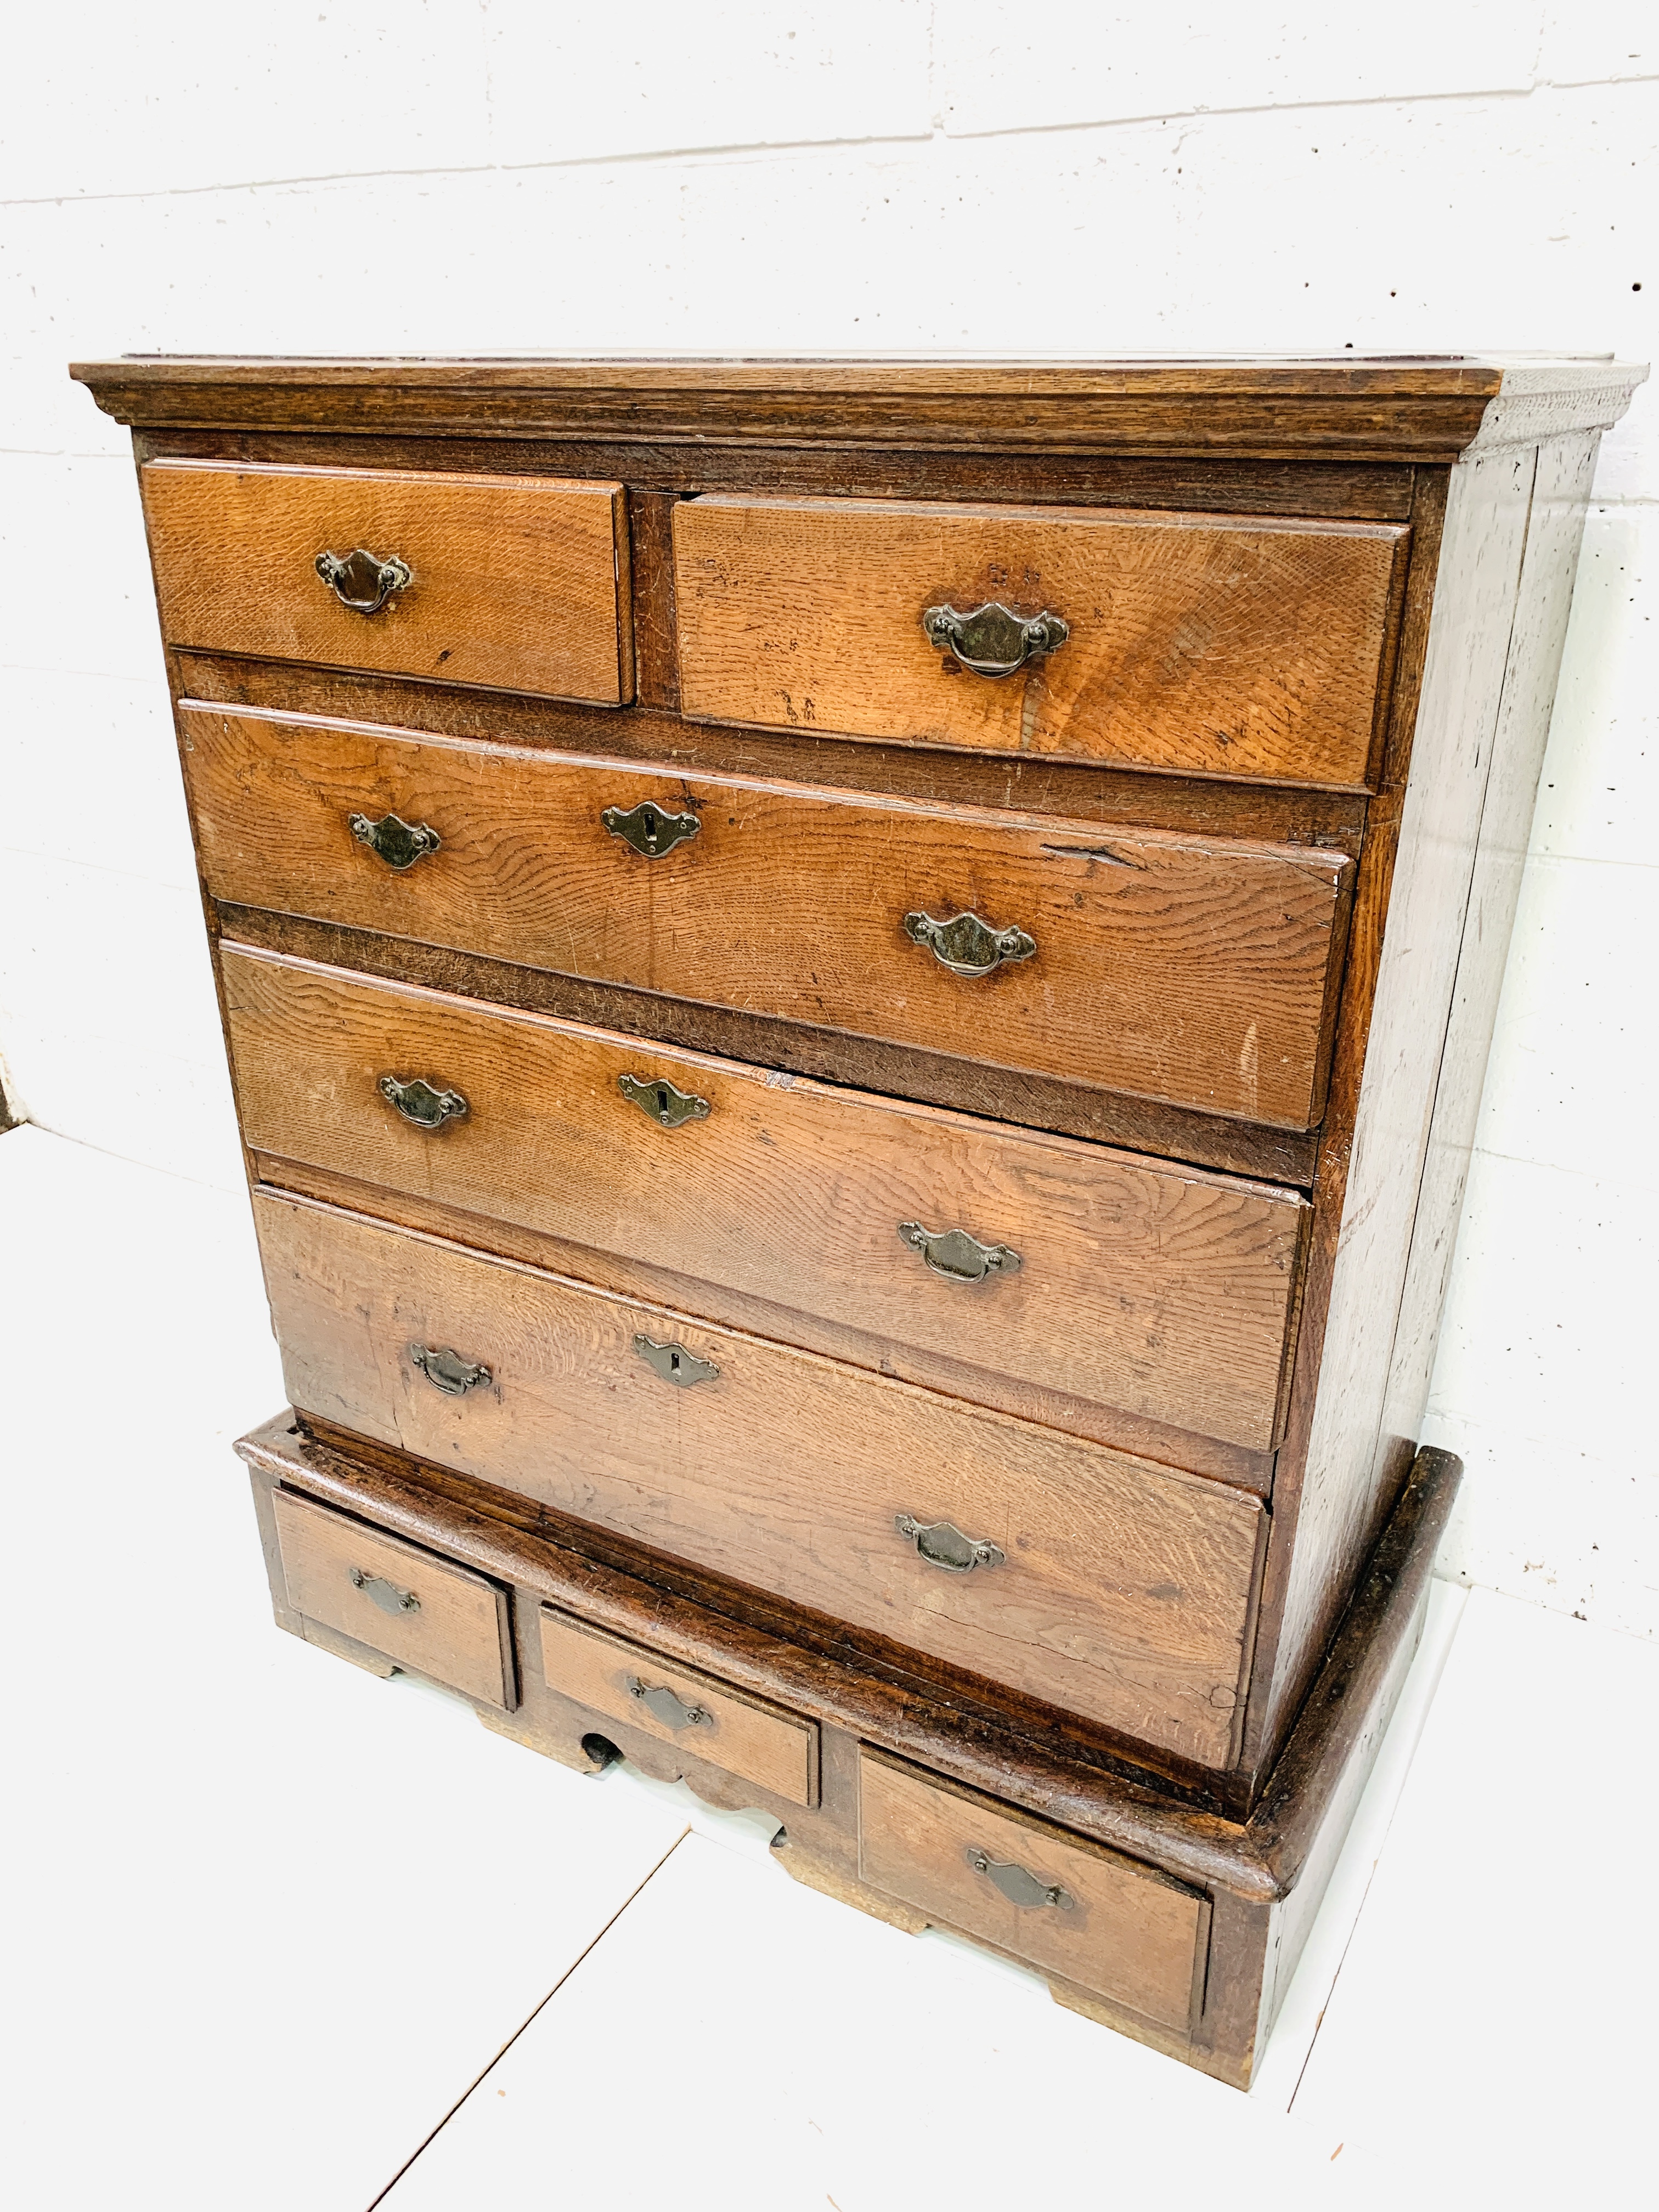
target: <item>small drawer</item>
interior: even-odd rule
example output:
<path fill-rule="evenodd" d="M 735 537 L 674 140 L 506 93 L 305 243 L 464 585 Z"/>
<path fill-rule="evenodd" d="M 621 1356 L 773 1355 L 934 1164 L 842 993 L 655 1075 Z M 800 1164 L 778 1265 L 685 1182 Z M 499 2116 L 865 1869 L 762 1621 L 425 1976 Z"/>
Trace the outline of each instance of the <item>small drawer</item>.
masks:
<path fill-rule="evenodd" d="M 771 1595 L 854 1626 L 1213 1770 L 1225 1767 L 1234 1744 L 1266 1517 L 1260 1500 L 1238 1490 L 836 1361 L 313 1202 L 259 1191 L 253 1207 L 288 1390 L 295 1407 Z"/>
<path fill-rule="evenodd" d="M 410 1669 L 502 1711 L 517 1705 L 507 1600 L 505 1592 L 482 1575 L 290 1492 L 277 1490 L 272 1498 L 287 1601 L 301 1615 L 368 1646 Z"/>
<path fill-rule="evenodd" d="M 554 479 L 162 460 L 145 465 L 141 480 L 164 635 L 172 646 L 308 662 L 617 706 L 633 696 L 624 494 L 620 484 Z"/>
<path fill-rule="evenodd" d="M 1255 1450 L 1273 1446 L 1306 1204 L 1293 1192 L 675 1049 L 644 1040 L 227 946 L 222 957 L 228 1025 L 246 1142 L 254 1150 L 534 1230 L 882 1339 L 884 1360 L 903 1346 Z"/>
<path fill-rule="evenodd" d="M 1206 1897 L 1136 1862 L 866 1750 L 860 1756 L 860 1872 L 864 1881 L 954 1928 L 1103 1996 L 1168 2029 L 1189 2033 L 1201 1997 L 1211 1911 Z"/>
<path fill-rule="evenodd" d="M 617 1638 L 588 1628 L 550 1607 L 539 1617 L 544 1674 L 549 1686 L 599 1715 L 625 1724 L 798 1806 L 812 1807 L 818 1802 L 818 1726 Z"/>
<path fill-rule="evenodd" d="M 1375 754 L 1385 653 L 1410 538 L 1406 526 L 1266 517 L 732 495 L 684 501 L 673 511 L 673 549 L 683 710 L 688 717 L 1020 755 L 1046 754 L 1186 773 L 1348 788 L 1365 784 Z"/>
<path fill-rule="evenodd" d="M 694 810 L 683 776 L 619 763 L 205 708 L 180 710 L 185 758 L 207 886 L 216 898 L 447 945 L 501 959 L 1300 1129 L 1319 1115 L 1352 863 L 1339 853 L 699 775 Z"/>

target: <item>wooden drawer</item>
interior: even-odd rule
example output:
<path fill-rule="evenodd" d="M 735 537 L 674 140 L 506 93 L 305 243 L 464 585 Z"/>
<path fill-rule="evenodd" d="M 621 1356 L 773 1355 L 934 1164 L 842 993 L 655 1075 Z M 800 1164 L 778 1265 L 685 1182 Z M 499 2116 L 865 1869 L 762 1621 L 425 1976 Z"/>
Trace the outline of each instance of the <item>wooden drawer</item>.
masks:
<path fill-rule="evenodd" d="M 544 1675 L 550 1687 L 592 1711 L 755 1784 L 767 1794 L 809 1808 L 818 1802 L 818 1726 L 617 1638 L 597 1632 L 550 1607 L 539 1615 Z"/>
<path fill-rule="evenodd" d="M 912 1104 L 836 1089 L 533 1015 L 227 946 L 223 961 L 226 1012 L 245 1135 L 252 1149 L 509 1221 L 967 1364 L 1254 1449 L 1273 1444 L 1305 1203 L 1291 1193 Z M 392 1080 L 449 1093 L 467 1109 L 434 1129 L 411 1126 L 381 1093 Z M 623 1093 L 624 1080 L 652 1100 L 681 1096 L 693 1117 L 668 1128 Z M 964 1240 L 932 1251 L 941 1273 L 915 1242 L 925 1231 Z"/>
<path fill-rule="evenodd" d="M 1019 754 L 1047 753 L 1183 772 L 1340 787 L 1364 785 L 1373 757 L 1384 653 L 1410 536 L 1406 526 L 1147 512 L 710 495 L 676 506 L 673 539 L 683 711 L 690 717 Z M 928 641 L 923 613 L 945 606 L 968 615 L 988 604 L 1062 617 L 1069 633 L 1057 648 L 1006 681 L 972 673 Z"/>
<path fill-rule="evenodd" d="M 540 478 L 163 460 L 145 464 L 141 478 L 164 635 L 172 646 L 291 659 L 616 705 L 633 696 L 624 497 L 620 484 Z M 347 605 L 318 572 L 319 557 L 348 558 L 361 549 L 379 562 L 400 562 L 408 575 L 372 613 Z M 364 578 L 347 577 L 338 588 L 361 602 L 377 595 Z"/>
<path fill-rule="evenodd" d="M 507 1597 L 495 1584 L 470 1570 L 293 1493 L 277 1491 L 272 1499 L 287 1601 L 301 1615 L 362 1643 L 409 1669 L 457 1689 L 476 1700 L 510 1711 L 517 1703 Z"/>
<path fill-rule="evenodd" d="M 1265 1515 L 1246 1493 L 862 1370 L 313 1203 L 262 1191 L 254 1206 L 288 1389 L 295 1407 L 925 1653 L 1209 1766 L 1221 1766 L 1231 1744 Z M 1003 1555 L 959 1571 L 931 1563 L 898 1516 L 934 1531 L 944 1522 Z"/>
<path fill-rule="evenodd" d="M 1201 2002 L 1210 1909 L 1204 1896 L 1131 1859 L 1066 1835 L 1050 1826 L 866 1751 L 860 1754 L 860 1869 L 863 1881 L 957 1929 L 1109 1998 L 1165 2028 L 1188 2033 Z"/>
<path fill-rule="evenodd" d="M 199 708 L 179 717 L 204 871 L 214 896 L 599 980 L 793 1019 L 1295 1128 L 1318 1114 L 1350 862 L 1340 854 L 1075 823 L 698 774 L 693 810 L 683 776 L 619 763 Z M 917 934 L 919 916 L 945 922 L 966 915 L 1022 932 L 1034 948 L 972 977 L 952 972 Z M 605 824 L 645 806 L 697 827 L 665 852 L 646 858 Z M 383 860 L 365 836 L 433 831 L 441 842 L 411 860 L 407 840 Z"/>

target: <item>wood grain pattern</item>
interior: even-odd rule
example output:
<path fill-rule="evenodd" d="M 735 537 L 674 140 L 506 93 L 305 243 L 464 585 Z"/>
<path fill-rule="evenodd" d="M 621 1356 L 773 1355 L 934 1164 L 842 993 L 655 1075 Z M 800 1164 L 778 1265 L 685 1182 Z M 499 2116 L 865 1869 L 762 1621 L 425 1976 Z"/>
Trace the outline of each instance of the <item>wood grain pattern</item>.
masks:
<path fill-rule="evenodd" d="M 675 1751 L 684 1751 L 792 1803 L 810 1808 L 817 1802 L 818 1729 L 815 1723 L 744 1695 L 702 1673 L 668 1664 L 650 1650 L 596 1632 L 567 1615 L 544 1607 L 539 1616 L 541 1661 L 547 1685 L 604 1717 L 643 1733 Z M 656 1718 L 631 1688 L 635 1682 L 667 1689 L 701 1716 L 697 1722 L 678 1729 Z"/>
<path fill-rule="evenodd" d="M 1408 1451 L 1379 1463 L 1376 1448 L 1458 965 L 1480 820 L 1510 656 L 1538 457 L 1534 448 L 1504 447 L 1461 464 L 1450 475 L 1430 624 L 1417 635 L 1424 661 L 1415 708 L 1394 731 L 1357 890 L 1354 942 L 1332 1088 L 1341 1141 L 1326 1146 L 1315 1191 L 1317 1218 L 1291 1415 L 1278 1473 L 1261 1649 L 1244 1754 L 1251 1768 L 1268 1762 L 1297 1705 L 1409 1463 Z"/>
<path fill-rule="evenodd" d="M 672 517 L 683 712 L 690 717 L 1015 754 L 1055 754 L 1183 772 L 1342 787 L 1364 784 L 1371 760 L 1384 645 L 1409 533 L 1404 526 L 1136 513 L 720 497 L 682 502 Z M 999 681 L 974 677 L 929 646 L 920 621 L 926 607 L 947 603 L 964 611 L 996 599 L 1023 615 L 1056 611 L 1070 624 L 1068 641 L 1022 676 Z"/>
<path fill-rule="evenodd" d="M 860 1758 L 860 1872 L 863 1880 L 927 1912 L 930 1917 L 1109 1996 L 1168 2027 L 1189 2028 L 1209 1923 L 1204 1897 L 1160 1874 L 868 1752 Z M 1020 1865 L 1046 1885 L 1060 1886 L 1070 1901 L 1066 1906 L 1016 1906 L 967 1861 L 969 1849 Z"/>
<path fill-rule="evenodd" d="M 1572 601 L 1572 586 L 1599 445 L 1595 434 L 1554 441 L 1540 449 L 1498 718 L 1483 802 L 1444 1048 L 1442 1056 L 1379 1435 L 1372 1492 L 1392 1491 L 1395 1470 L 1410 1459 L 1423 1423 L 1486 1072 L 1529 840 L 1529 833 Z"/>
<path fill-rule="evenodd" d="M 1342 854 L 1275 848 L 718 777 L 653 774 L 629 763 L 456 744 L 377 729 L 182 709 L 179 729 L 204 873 L 211 895 L 651 991 L 841 1030 L 1280 1126 L 1308 1127 L 1319 1109 L 1324 1024 L 1350 863 Z M 972 980 L 952 975 L 904 933 L 904 916 L 921 910 L 941 920 L 969 911 L 1033 937 L 1036 956 Z M 605 829 L 605 812 L 649 802 L 701 821 L 696 837 L 645 860 Z M 391 814 L 438 831 L 441 848 L 398 873 L 352 836 L 351 818 Z"/>
<path fill-rule="evenodd" d="M 1241 2087 L 1246 2085 L 1341 1836 L 1371 1765 L 1415 1638 L 1460 1469 L 1449 1454 L 1424 1450 L 1257 1813 L 1237 1822 L 1110 1764 L 1087 1766 L 1058 1727 L 1038 1725 L 1022 1733 L 967 1707 L 957 1689 L 920 1694 L 866 1665 L 848 1644 L 817 1648 L 734 1619 L 719 1592 L 673 1595 L 656 1579 L 660 1563 L 644 1555 L 620 1572 L 569 1547 L 574 1523 L 531 1522 L 523 1503 L 387 1452 L 376 1465 L 360 1443 L 343 1448 L 312 1438 L 286 1413 L 241 1441 L 276 1590 L 282 1582 L 269 1509 L 272 1484 L 295 1485 L 426 1543 L 462 1553 L 494 1577 L 518 1585 L 520 1607 L 536 1598 L 811 1714 L 823 1723 L 822 1806 L 793 1817 L 780 1862 L 791 1875 L 896 1924 L 918 1926 L 930 1916 L 857 1879 L 860 1747 L 879 1747 L 937 1778 L 1039 1816 L 1045 1837 L 1063 1826 L 1068 1842 L 1091 1839 L 1209 1895 L 1211 1913 L 1203 2002 L 1189 2036 L 1115 2008 L 1056 1972 L 1049 1984 L 1056 1998 Z M 555 1738 L 532 1669 L 524 1707 L 511 1717 L 482 1712 L 489 1725 L 542 1753 L 585 1765 L 578 1743 Z M 718 1802 L 741 1802 L 740 1792 L 720 1794 L 717 1770 L 703 1767 L 695 1785 Z M 315 1639 L 361 1662 L 365 1649 L 311 1626 Z M 308 1630 L 278 1599 L 278 1621 L 297 1634 Z"/>
<path fill-rule="evenodd" d="M 105 410 L 131 423 L 478 434 L 880 447 L 963 451 L 1163 452 L 1449 460 L 1476 436 L 1505 373 L 1493 362 L 1455 357 L 1428 362 L 1336 361 L 946 362 L 854 360 L 234 361 L 178 357 L 74 364 Z M 1599 418 L 1614 420 L 1628 400 L 1629 378 L 1600 363 Z"/>
<path fill-rule="evenodd" d="M 882 1336 L 641 1262 L 594 1251 L 495 1217 L 486 1220 L 409 1191 L 397 1191 L 257 1152 L 251 1156 L 256 1187 L 260 1184 L 520 1261 L 547 1272 L 570 1276 L 640 1302 L 697 1312 L 704 1320 L 797 1346 L 1095 1442 L 1267 1498 L 1272 1488 L 1275 1457 L 1184 1430 L 1174 1430 L 1087 1400 L 958 1363 Z"/>
<path fill-rule="evenodd" d="M 877 743 L 798 731 L 782 733 L 687 721 L 641 702 L 627 714 L 368 673 L 175 650 L 176 695 L 182 703 L 251 707 L 283 716 L 344 720 L 559 752 L 597 754 L 690 772 L 802 782 L 851 791 L 1224 836 L 1350 850 L 1364 833 L 1365 793 L 1177 778 L 1153 771 L 1110 769 L 1048 757 L 1014 758 Z"/>
<path fill-rule="evenodd" d="M 286 1601 L 300 1614 L 383 1652 L 394 1662 L 501 1710 L 511 1710 L 516 1702 L 511 1636 L 505 1593 L 479 1573 L 298 1497 L 279 1492 L 272 1500 Z M 359 1577 L 378 1578 L 416 1601 L 408 1611 L 386 1611 L 361 1584 Z"/>
<path fill-rule="evenodd" d="M 1314 1180 L 1320 1141 L 1316 1130 L 1294 1131 L 1202 1113 L 1121 1091 L 1109 1091 L 799 1023 L 580 979 L 404 939 L 227 902 L 214 908 L 221 935 L 251 947 L 640 1037 L 826 1083 L 898 1097 L 1304 1189 Z"/>
<path fill-rule="evenodd" d="M 918 1107 L 863 1097 L 605 1034 L 225 947 L 222 962 L 232 1054 L 246 1140 L 252 1147 L 538 1229 L 600 1252 L 616 1252 L 1157 1419 L 1260 1449 L 1273 1440 L 1305 1205 L 1293 1194 Z M 1011 1248 L 1024 1264 L 969 1285 L 937 1276 L 897 1233 L 910 1220 Z M 378 1094 L 385 1073 L 459 1090 L 471 1110 L 433 1133 L 406 1124 Z M 623 1075 L 666 1079 L 710 1103 L 708 1118 L 663 1130 L 620 1091 Z"/>
<path fill-rule="evenodd" d="M 408 431 L 365 434 L 355 429 L 149 427 L 134 434 L 137 456 L 521 474 L 528 468 L 558 477 L 620 479 L 638 496 L 672 498 L 732 490 L 882 498 L 912 498 L 1188 508 L 1209 512 L 1330 515 L 1355 520 L 1402 520 L 1410 513 L 1413 471 L 1409 465 L 1302 454 L 1293 459 L 1242 459 L 1192 451 L 1145 454 L 1074 447 L 1059 452 L 812 444 L 721 442 L 689 436 L 650 439 L 492 432 L 488 423 L 433 436 Z"/>
<path fill-rule="evenodd" d="M 612 707 L 632 696 L 633 654 L 624 497 L 620 483 L 160 460 L 144 465 L 140 474 L 164 633 L 173 645 L 304 660 L 560 696 Z M 407 562 L 414 580 L 371 617 L 344 608 L 314 570 L 319 552 L 349 554 L 358 547 Z"/>
<path fill-rule="evenodd" d="M 1212 1767 L 1225 1764 L 1245 1656 L 1261 1506 L 1242 1493 L 833 1363 L 297 1200 L 259 1194 L 255 1205 L 269 1290 L 294 1404 L 357 1432 L 509 1488 L 772 1595 L 882 1632 L 941 1660 Z M 898 1514 L 951 1522 L 1006 1553 L 1004 1565 L 958 1575 L 928 1565 L 894 1527 Z M 489 1368 L 491 1381 L 455 1398 L 437 1391 L 411 1364 L 410 1343 L 448 1348 Z M 641 1334 L 714 1363 L 719 1376 L 685 1389 L 664 1380 L 636 1352 Z"/>

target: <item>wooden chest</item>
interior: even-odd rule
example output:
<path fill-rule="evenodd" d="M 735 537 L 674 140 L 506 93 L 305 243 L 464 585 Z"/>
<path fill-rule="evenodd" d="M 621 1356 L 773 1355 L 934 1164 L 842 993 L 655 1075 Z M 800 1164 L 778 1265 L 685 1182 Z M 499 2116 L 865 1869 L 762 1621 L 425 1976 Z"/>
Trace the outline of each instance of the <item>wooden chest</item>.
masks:
<path fill-rule="evenodd" d="M 771 1813 L 789 1871 L 907 1928 L 941 1923 L 1038 1968 L 1060 1999 L 1236 2084 L 1247 2085 L 1411 1655 L 1457 1462 L 1417 1443 L 1597 443 L 1641 374 L 1605 363 L 1373 362 L 1056 366 L 848 362 L 116 361 L 72 372 L 131 426 L 257 1224 L 293 1408 L 246 1439 L 280 1625 L 358 1663 L 448 1685 L 494 1727 L 578 1766 L 626 1757 L 720 1803 Z"/>

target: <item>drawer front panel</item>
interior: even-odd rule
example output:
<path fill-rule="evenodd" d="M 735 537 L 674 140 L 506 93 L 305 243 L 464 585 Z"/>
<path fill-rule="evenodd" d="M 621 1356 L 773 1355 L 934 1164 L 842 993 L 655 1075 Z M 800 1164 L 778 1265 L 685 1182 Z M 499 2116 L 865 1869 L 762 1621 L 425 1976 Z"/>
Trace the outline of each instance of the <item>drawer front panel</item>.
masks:
<path fill-rule="evenodd" d="M 271 1498 L 288 1601 L 300 1614 L 369 1646 L 398 1662 L 503 1711 L 517 1705 L 506 1594 L 478 1574 L 289 1492 L 277 1491 Z"/>
<path fill-rule="evenodd" d="M 615 483 L 158 460 L 143 467 L 141 478 L 164 634 L 172 645 L 299 660 L 615 705 L 633 696 L 623 491 Z M 319 556 L 349 557 L 359 550 L 407 572 L 373 613 L 346 605 L 317 571 Z M 382 588 L 354 575 L 338 587 L 357 600 Z"/>
<path fill-rule="evenodd" d="M 864 1881 L 955 1927 L 1127 2007 L 1164 2027 L 1185 2033 L 1190 2027 L 1208 1934 L 1209 1907 L 1204 1897 L 1138 1863 L 866 1751 L 860 1757 L 860 1871 Z"/>
<path fill-rule="evenodd" d="M 257 1150 L 526 1226 L 965 1363 L 1255 1449 L 1272 1445 L 1305 1204 L 1294 1194 L 787 1077 L 550 1019 L 227 947 L 223 961 L 228 1025 L 246 1141 Z M 434 1128 L 411 1125 L 382 1095 L 381 1084 L 422 1085 L 410 1110 L 432 1112 L 439 1092 L 466 1105 Z M 659 1127 L 657 1103 L 680 1124 Z"/>
<path fill-rule="evenodd" d="M 894 801 L 730 778 L 652 774 L 635 766 L 199 708 L 182 714 L 185 763 L 207 883 L 214 896 L 603 981 L 842 1030 L 1287 1127 L 1308 1127 L 1320 1107 L 1325 1023 L 1350 863 L 1343 855 Z M 1036 950 L 973 948 L 973 976 L 951 972 L 906 917 L 947 921 L 965 915 L 1022 932 Z M 645 856 L 605 825 L 657 808 L 636 836 L 672 839 L 665 816 L 693 833 Z M 383 858 L 368 841 L 382 823 L 441 841 L 411 860 L 407 841 Z"/>
<path fill-rule="evenodd" d="M 326 1207 L 264 1192 L 255 1210 L 289 1392 L 299 1409 L 508 1489 L 741 1583 L 859 1626 L 1213 1768 L 1226 1763 L 1244 1659 L 1263 1514 L 1254 1497 L 914 1387 Z M 961 1571 L 937 1564 L 945 1524 L 1002 1555 Z M 930 1532 L 925 1542 L 900 1530 L 902 1515 Z M 680 1380 L 661 1371 L 678 1352 Z"/>
<path fill-rule="evenodd" d="M 818 1799 L 818 1728 L 761 1700 L 748 1698 L 693 1670 L 664 1662 L 650 1651 L 589 1628 L 546 1607 L 539 1618 L 544 1675 L 550 1686 L 599 1715 L 627 1725 L 794 1804 L 811 1808 Z"/>
<path fill-rule="evenodd" d="M 1021 754 L 1046 753 L 1191 773 L 1345 787 L 1364 784 L 1373 749 L 1384 648 L 1409 535 L 1405 526 L 1208 515 L 714 496 L 680 503 L 672 519 L 683 711 L 693 718 Z M 928 640 L 922 616 L 934 607 L 969 614 L 988 605 L 1063 617 L 1068 634 L 1054 649 L 1001 681 L 971 672 Z"/>

